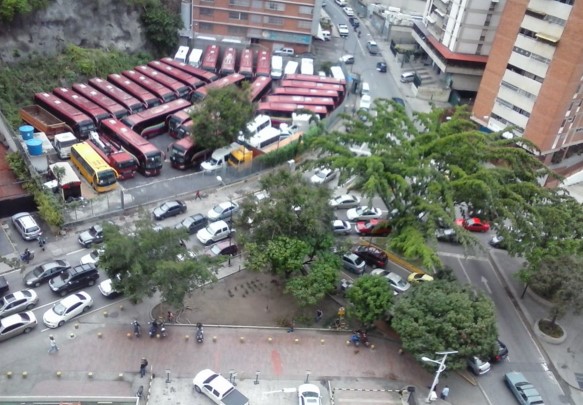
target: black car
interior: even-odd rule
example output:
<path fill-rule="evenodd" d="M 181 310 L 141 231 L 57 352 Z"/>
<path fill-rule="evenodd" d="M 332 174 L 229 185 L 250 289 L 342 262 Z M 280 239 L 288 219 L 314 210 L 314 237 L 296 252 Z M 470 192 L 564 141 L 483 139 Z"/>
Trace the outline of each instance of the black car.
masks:
<path fill-rule="evenodd" d="M 383 268 L 387 265 L 388 258 L 385 252 L 378 248 L 374 246 L 366 245 L 359 245 L 351 251 L 365 261 L 367 265 L 377 267 Z"/>
<path fill-rule="evenodd" d="M 384 62 L 378 62 L 376 65 L 376 70 L 382 73 L 386 73 L 387 71 L 387 64 Z"/>
<path fill-rule="evenodd" d="M 0 297 L 5 295 L 5 294 L 9 292 L 9 285 L 5 277 L 4 276 L 0 276 Z"/>
<path fill-rule="evenodd" d="M 170 217 L 178 215 L 186 212 L 186 206 L 184 202 L 177 200 L 171 200 L 173 201 L 168 201 L 164 203 L 158 207 L 153 210 L 153 215 L 156 220 L 161 220 Z"/>
<path fill-rule="evenodd" d="M 67 261 L 63 260 L 56 260 L 54 261 L 45 263 L 36 267 L 34 270 L 28 273 L 24 277 L 24 281 L 27 287 L 32 287 L 30 286 L 39 287 L 43 283 L 56 276 L 60 274 L 64 271 L 70 269 L 70 265 Z"/>
<path fill-rule="evenodd" d="M 80 234 L 78 240 L 80 244 L 86 248 L 88 248 L 94 243 L 99 243 L 103 242 L 104 235 L 102 225 L 95 225 Z"/>
<path fill-rule="evenodd" d="M 497 340 L 495 350 L 491 357 L 490 358 L 490 363 L 494 363 L 499 362 L 507 358 L 508 356 L 509 351 L 507 347 L 503 342 L 498 339 Z"/>
<path fill-rule="evenodd" d="M 405 107 L 405 102 L 402 98 L 394 97 L 391 99 L 398 104 L 403 105 L 401 106 Z"/>
<path fill-rule="evenodd" d="M 355 30 L 357 28 L 360 26 L 360 23 L 358 19 L 354 17 L 349 17 L 349 22 Z"/>
<path fill-rule="evenodd" d="M 198 213 L 188 217 L 184 219 L 179 223 L 175 225 L 175 229 L 182 229 L 186 230 L 188 234 L 195 234 L 199 230 L 205 228 L 208 224 L 208 218 L 202 214 Z"/>
<path fill-rule="evenodd" d="M 52 291 L 57 294 L 64 297 L 72 291 L 80 289 L 85 287 L 94 285 L 99 277 L 98 270 L 94 264 L 82 264 L 84 265 L 79 265 L 67 271 L 62 273 L 58 276 L 53 278 L 49 281 L 49 285 Z"/>

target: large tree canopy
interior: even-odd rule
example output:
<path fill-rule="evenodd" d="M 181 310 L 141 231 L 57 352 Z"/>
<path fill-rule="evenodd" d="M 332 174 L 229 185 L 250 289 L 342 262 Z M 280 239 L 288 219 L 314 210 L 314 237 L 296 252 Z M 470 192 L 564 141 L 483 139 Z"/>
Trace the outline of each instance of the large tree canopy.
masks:
<path fill-rule="evenodd" d="M 346 295 L 351 305 L 348 312 L 355 315 L 363 324 L 368 326 L 372 325 L 375 321 L 385 319 L 392 307 L 393 291 L 389 286 L 387 280 L 383 277 L 368 275 L 363 275 L 356 280 L 350 289 L 348 289 Z"/>
<path fill-rule="evenodd" d="M 391 101 L 375 100 L 374 112 L 365 123 L 355 118 L 347 118 L 348 132 L 335 132 L 315 139 L 313 146 L 323 152 L 320 162 L 340 169 L 343 177 L 357 176 L 353 188 L 358 189 L 367 197 L 379 196 L 387 206 L 393 228 L 390 246 L 402 252 L 409 258 L 421 258 L 428 268 L 440 262 L 435 252 L 435 230 L 438 224 L 454 226 L 456 207 L 461 204 L 469 208 L 470 213 L 478 213 L 491 221 L 494 228 L 531 238 L 531 243 L 514 243 L 509 246 L 513 254 L 524 254 L 540 244 L 540 239 L 549 234 L 550 222 L 559 228 L 553 232 L 565 233 L 571 227 L 566 224 L 568 217 L 558 205 L 548 203 L 558 199 L 569 200 L 561 191 L 542 188 L 538 182 L 541 177 L 553 175 L 535 156 L 499 134 L 481 132 L 469 118 L 469 112 L 462 108 L 448 111 L 438 110 L 425 114 L 415 114 L 413 119 L 409 118 L 402 107 Z M 354 156 L 349 147 L 366 143 L 371 152 L 371 156 Z M 460 239 L 466 245 L 476 242 L 467 232 L 459 228 Z M 536 149 L 529 141 L 520 141 L 523 147 Z"/>
<path fill-rule="evenodd" d="M 468 288 L 460 287 L 457 283 L 441 280 L 436 280 L 415 286 L 401 296 L 394 306 L 392 325 L 401 337 L 404 348 L 417 358 L 424 356 L 432 357 L 437 352 L 456 350 L 460 352 L 456 355 L 451 357 L 448 368 L 453 370 L 465 367 L 465 361 L 469 356 L 476 355 L 486 360 L 493 352 L 495 346 L 497 335 L 494 305 L 488 298 Z"/>

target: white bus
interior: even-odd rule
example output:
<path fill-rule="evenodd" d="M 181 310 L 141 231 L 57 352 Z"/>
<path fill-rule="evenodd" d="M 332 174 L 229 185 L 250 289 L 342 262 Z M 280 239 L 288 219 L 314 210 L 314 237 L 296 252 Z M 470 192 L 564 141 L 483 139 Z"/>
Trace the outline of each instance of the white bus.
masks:
<path fill-rule="evenodd" d="M 203 50 L 198 48 L 193 48 L 190 53 L 190 54 L 188 58 L 188 64 L 194 67 L 199 68 L 202 62 L 202 60 Z"/>
<path fill-rule="evenodd" d="M 290 133 L 274 127 L 267 127 L 255 135 L 249 138 L 246 143 L 252 147 L 259 149 L 263 149 L 286 138 L 290 136 Z"/>
<path fill-rule="evenodd" d="M 330 69 L 331 74 L 333 78 L 344 81 L 345 83 L 346 79 L 343 70 L 340 66 L 331 66 Z"/>
<path fill-rule="evenodd" d="M 189 47 L 187 46 L 180 46 L 174 57 L 174 60 L 184 63 L 186 63 L 187 58 L 189 50 Z"/>
<path fill-rule="evenodd" d="M 296 74 L 297 72 L 298 65 L 299 65 L 297 61 L 288 61 L 285 67 L 284 73 L 285 75 Z"/>
<path fill-rule="evenodd" d="M 247 133 L 246 135 L 250 137 L 256 135 L 264 129 L 271 126 L 271 119 L 268 115 L 260 114 L 255 117 L 255 119 L 247 124 Z M 240 133 L 244 139 L 245 134 Z"/>
<path fill-rule="evenodd" d="M 281 79 L 283 74 L 283 60 L 282 56 L 274 55 L 276 56 L 272 56 L 271 65 L 271 75 L 272 79 L 277 80 Z"/>
<path fill-rule="evenodd" d="M 313 75 L 314 73 L 313 59 L 309 58 L 302 58 L 301 61 L 301 65 L 300 70 L 301 74 L 308 75 Z"/>

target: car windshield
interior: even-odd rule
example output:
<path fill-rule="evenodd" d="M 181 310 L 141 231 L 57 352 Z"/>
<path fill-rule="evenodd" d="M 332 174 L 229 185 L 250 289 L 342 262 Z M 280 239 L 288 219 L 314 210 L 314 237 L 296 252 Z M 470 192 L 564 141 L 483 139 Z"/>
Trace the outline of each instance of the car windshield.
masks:
<path fill-rule="evenodd" d="M 320 178 L 321 179 L 325 179 L 327 175 L 328 174 L 324 171 L 320 171 L 316 173 L 316 176 Z"/>
<path fill-rule="evenodd" d="M 303 396 L 307 398 L 312 398 L 310 397 L 317 398 L 319 397 L 319 394 L 316 392 L 308 391 L 304 392 L 303 391 Z"/>
<path fill-rule="evenodd" d="M 162 211 L 166 211 L 170 210 L 171 206 L 169 205 L 171 204 L 165 203 L 163 204 L 162 204 L 160 208 Z"/>
<path fill-rule="evenodd" d="M 195 222 L 194 219 L 190 218 L 187 218 L 183 220 L 182 225 L 186 227 L 188 227 Z"/>
<path fill-rule="evenodd" d="M 213 209 L 213 211 L 219 214 L 223 212 L 226 209 L 224 208 L 220 205 L 216 205 Z"/>
<path fill-rule="evenodd" d="M 39 276 L 45 271 L 45 267 L 43 266 L 39 266 L 34 269 L 32 273 L 33 275 L 38 277 Z"/>
<path fill-rule="evenodd" d="M 53 312 L 58 315 L 62 315 L 65 313 L 66 309 L 66 307 L 60 303 L 58 303 L 53 306 Z"/>
<path fill-rule="evenodd" d="M 214 245 L 211 249 L 211 252 L 215 255 L 220 255 L 221 251 L 221 249 L 218 245 Z"/>
<path fill-rule="evenodd" d="M 93 236 L 97 235 L 98 232 L 97 231 L 93 226 L 92 228 L 90 228 L 89 232 L 91 236 Z"/>

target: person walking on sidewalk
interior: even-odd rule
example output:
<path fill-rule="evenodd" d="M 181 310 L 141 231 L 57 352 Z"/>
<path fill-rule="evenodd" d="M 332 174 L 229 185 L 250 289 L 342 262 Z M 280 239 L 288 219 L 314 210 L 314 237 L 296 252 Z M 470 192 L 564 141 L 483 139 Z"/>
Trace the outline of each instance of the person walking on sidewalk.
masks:
<path fill-rule="evenodd" d="M 142 358 L 140 366 L 140 377 L 142 378 L 144 377 L 146 373 L 146 369 L 148 365 L 148 362 L 146 358 Z"/>
<path fill-rule="evenodd" d="M 323 311 L 321 309 L 317 309 L 319 310 L 316 310 L 316 322 L 318 322 L 322 319 L 323 315 Z"/>
<path fill-rule="evenodd" d="M 446 400 L 449 394 L 449 387 L 446 385 L 442 390 L 440 397 L 442 400 Z"/>
<path fill-rule="evenodd" d="M 53 336 L 49 336 L 49 342 L 50 346 L 48 352 L 49 354 L 60 351 L 59 350 L 59 348 Z"/>

